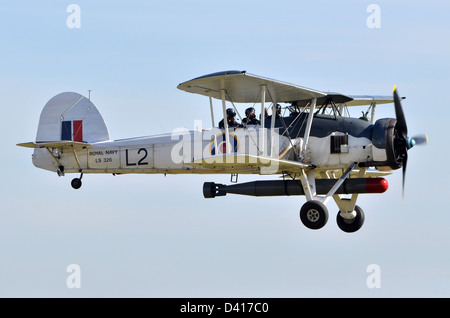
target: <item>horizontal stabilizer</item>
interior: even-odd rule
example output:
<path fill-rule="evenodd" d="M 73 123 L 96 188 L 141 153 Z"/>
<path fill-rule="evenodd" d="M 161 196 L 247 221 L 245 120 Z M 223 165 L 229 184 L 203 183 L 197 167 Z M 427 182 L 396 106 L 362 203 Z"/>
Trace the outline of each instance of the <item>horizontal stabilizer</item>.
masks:
<path fill-rule="evenodd" d="M 56 141 L 52 142 L 34 142 L 20 143 L 16 145 L 18 146 L 30 148 L 63 148 L 61 149 L 67 148 L 82 149 L 87 148 L 91 146 L 91 144 L 83 142 L 67 141 Z"/>

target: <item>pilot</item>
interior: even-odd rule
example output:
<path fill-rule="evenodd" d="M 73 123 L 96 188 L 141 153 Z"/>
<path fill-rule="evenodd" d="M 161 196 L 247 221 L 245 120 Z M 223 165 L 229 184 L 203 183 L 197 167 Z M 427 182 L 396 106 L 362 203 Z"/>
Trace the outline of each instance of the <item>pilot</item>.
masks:
<path fill-rule="evenodd" d="M 289 116 L 295 118 L 299 115 L 298 107 L 297 102 L 292 102 L 291 106 L 288 107 L 288 108 L 290 112 Z"/>
<path fill-rule="evenodd" d="M 235 118 L 236 114 L 236 113 L 233 108 L 229 108 L 226 110 L 228 126 L 231 127 L 243 127 L 243 125 L 237 122 Z M 223 129 L 224 127 L 224 120 L 222 119 L 219 123 L 219 128 Z"/>
<path fill-rule="evenodd" d="M 280 104 L 276 104 L 276 109 L 275 118 L 280 118 L 281 116 L 281 108 Z M 272 118 L 272 115 L 266 117 L 271 118 Z"/>
<path fill-rule="evenodd" d="M 248 125 L 260 125 L 260 122 L 257 118 L 256 120 L 255 109 L 252 107 L 248 108 L 245 111 L 246 118 L 243 119 L 243 124 Z"/>

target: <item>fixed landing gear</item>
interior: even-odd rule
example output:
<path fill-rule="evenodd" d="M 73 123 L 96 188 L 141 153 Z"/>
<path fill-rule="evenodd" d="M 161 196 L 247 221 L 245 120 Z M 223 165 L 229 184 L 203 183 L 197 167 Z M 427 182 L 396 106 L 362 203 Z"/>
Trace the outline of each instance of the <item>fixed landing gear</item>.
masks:
<path fill-rule="evenodd" d="M 356 214 L 353 218 L 349 219 L 342 216 L 340 211 L 338 212 L 337 217 L 337 224 L 340 229 L 345 232 L 350 233 L 355 232 L 361 228 L 364 223 L 365 218 L 363 210 L 358 206 L 356 204 L 354 211 Z"/>
<path fill-rule="evenodd" d="M 300 217 L 301 221 L 307 228 L 315 230 L 319 229 L 325 226 L 328 220 L 328 210 L 326 206 L 320 201 L 316 200 L 312 200 L 306 202 L 302 207 L 300 211 Z M 342 213 L 341 211 L 338 212 L 337 217 L 337 224 L 339 228 L 343 231 L 348 233 L 352 233 L 357 231 L 361 228 L 364 223 L 365 218 L 363 210 L 359 206 L 355 205 L 354 211 Z"/>
<path fill-rule="evenodd" d="M 83 174 L 84 173 L 81 173 L 80 178 L 74 178 L 71 182 L 71 186 L 75 189 L 79 189 L 82 185 L 82 181 L 81 181 Z"/>
<path fill-rule="evenodd" d="M 326 224 L 328 220 L 328 210 L 325 205 L 321 202 L 316 200 L 312 200 L 306 202 L 302 207 L 300 211 L 300 218 L 303 224 L 307 227 L 314 230 L 322 228 Z"/>

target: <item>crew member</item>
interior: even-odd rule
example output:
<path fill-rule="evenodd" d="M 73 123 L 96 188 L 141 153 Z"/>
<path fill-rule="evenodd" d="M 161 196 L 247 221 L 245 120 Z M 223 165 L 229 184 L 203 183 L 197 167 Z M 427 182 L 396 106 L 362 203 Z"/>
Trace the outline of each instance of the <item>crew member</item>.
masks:
<path fill-rule="evenodd" d="M 260 125 L 260 122 L 257 118 L 256 120 L 255 109 L 252 107 L 248 108 L 245 111 L 246 118 L 243 119 L 243 124 L 248 125 Z"/>
<path fill-rule="evenodd" d="M 280 118 L 281 116 L 281 105 L 277 104 L 276 105 L 276 109 L 275 118 Z M 272 118 L 272 115 L 271 115 L 269 116 L 268 117 L 268 118 Z"/>
<path fill-rule="evenodd" d="M 236 117 L 236 113 L 233 108 L 229 108 L 226 110 L 228 126 L 231 127 L 243 127 L 243 125 L 237 122 L 235 118 Z M 223 129 L 224 127 L 224 120 L 222 119 L 219 123 L 219 128 Z"/>

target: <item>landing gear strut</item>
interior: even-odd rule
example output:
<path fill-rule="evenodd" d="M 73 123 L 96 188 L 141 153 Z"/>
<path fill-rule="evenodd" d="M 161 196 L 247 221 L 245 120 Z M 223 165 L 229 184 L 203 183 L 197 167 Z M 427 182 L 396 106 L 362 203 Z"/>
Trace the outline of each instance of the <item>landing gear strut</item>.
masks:
<path fill-rule="evenodd" d="M 79 189 L 82 185 L 82 181 L 81 181 L 83 174 L 84 173 L 81 173 L 80 178 L 74 178 L 71 182 L 71 186 L 75 189 Z"/>

